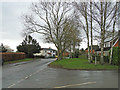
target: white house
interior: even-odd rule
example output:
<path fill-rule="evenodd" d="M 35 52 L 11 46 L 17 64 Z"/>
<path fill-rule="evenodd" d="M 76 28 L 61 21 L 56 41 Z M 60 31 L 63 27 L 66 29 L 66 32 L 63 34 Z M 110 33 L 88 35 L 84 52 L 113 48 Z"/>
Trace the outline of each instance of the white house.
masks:
<path fill-rule="evenodd" d="M 48 57 L 52 57 L 56 56 L 56 50 L 49 48 L 42 48 L 40 52 L 41 53 L 37 53 L 33 55 L 36 56 L 41 56 Z"/>

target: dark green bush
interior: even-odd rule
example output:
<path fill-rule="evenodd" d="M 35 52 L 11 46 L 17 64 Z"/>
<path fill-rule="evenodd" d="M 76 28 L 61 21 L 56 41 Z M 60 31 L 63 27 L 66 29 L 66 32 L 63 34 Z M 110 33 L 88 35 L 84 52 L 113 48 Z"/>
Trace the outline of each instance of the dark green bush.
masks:
<path fill-rule="evenodd" d="M 105 63 L 109 63 L 109 56 L 104 56 L 104 61 Z"/>
<path fill-rule="evenodd" d="M 34 58 L 34 57 L 33 53 L 28 53 L 26 54 L 27 58 Z"/>
<path fill-rule="evenodd" d="M 116 65 L 120 65 L 120 47 L 113 47 L 113 55 L 112 64 Z"/>
<path fill-rule="evenodd" d="M 72 57 L 75 58 L 79 58 L 80 52 L 78 48 L 73 54 L 72 52 Z"/>

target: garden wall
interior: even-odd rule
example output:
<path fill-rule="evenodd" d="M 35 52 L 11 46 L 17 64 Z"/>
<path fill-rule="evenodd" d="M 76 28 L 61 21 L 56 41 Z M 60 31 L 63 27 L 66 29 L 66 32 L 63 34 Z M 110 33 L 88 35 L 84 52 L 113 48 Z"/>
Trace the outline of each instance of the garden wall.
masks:
<path fill-rule="evenodd" d="M 7 52 L 5 53 L 0 53 L 0 58 L 1 60 L 1 57 L 4 62 L 9 61 L 11 61 L 23 59 L 26 57 L 25 53 L 17 53 L 11 52 Z"/>

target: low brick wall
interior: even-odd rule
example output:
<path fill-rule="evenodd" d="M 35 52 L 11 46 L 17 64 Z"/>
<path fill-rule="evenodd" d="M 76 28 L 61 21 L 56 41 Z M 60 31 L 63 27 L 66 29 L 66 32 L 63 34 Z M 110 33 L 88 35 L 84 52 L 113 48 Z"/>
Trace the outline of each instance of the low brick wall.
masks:
<path fill-rule="evenodd" d="M 3 62 L 10 61 L 11 61 L 23 59 L 26 57 L 25 53 L 15 53 L 13 52 L 9 53 L 11 52 L 8 52 L 4 53 L 0 53 L 0 59 L 3 58 L 1 59 L 5 61 Z"/>

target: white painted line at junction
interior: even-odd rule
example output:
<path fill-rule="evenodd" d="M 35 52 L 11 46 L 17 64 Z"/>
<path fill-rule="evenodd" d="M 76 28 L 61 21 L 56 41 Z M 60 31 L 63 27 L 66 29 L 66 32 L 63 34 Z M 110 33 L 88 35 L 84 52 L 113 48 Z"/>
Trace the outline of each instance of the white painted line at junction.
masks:
<path fill-rule="evenodd" d="M 22 79 L 18 81 L 16 82 L 19 83 L 23 81 L 25 79 Z"/>
<path fill-rule="evenodd" d="M 87 83 L 75 84 L 68 85 L 56 87 L 53 88 L 62 88 L 74 86 L 78 86 L 90 84 L 95 84 L 97 82 L 87 82 Z"/>
<path fill-rule="evenodd" d="M 15 85 L 17 84 L 13 84 L 8 87 L 9 88 L 10 88 L 14 86 Z"/>

